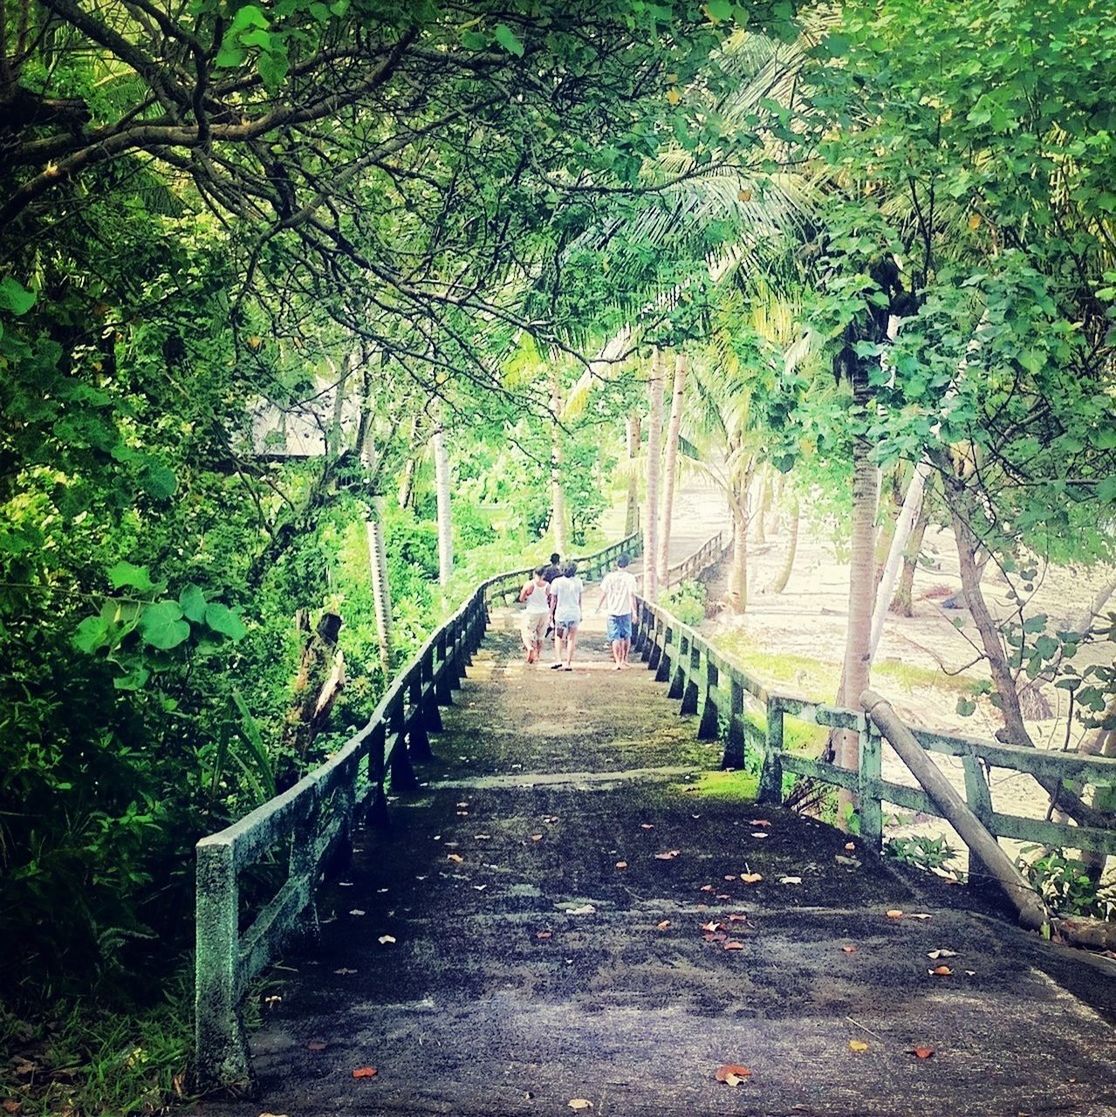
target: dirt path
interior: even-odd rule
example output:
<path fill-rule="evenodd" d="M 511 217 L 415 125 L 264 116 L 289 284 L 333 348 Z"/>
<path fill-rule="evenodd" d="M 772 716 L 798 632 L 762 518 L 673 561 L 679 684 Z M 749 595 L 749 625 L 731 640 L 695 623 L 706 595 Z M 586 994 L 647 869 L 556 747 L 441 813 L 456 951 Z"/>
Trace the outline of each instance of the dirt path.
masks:
<path fill-rule="evenodd" d="M 590 616 L 573 673 L 523 664 L 512 612 L 501 612 L 454 700 L 418 797 L 393 804 L 391 834 L 363 833 L 349 875 L 321 896 L 322 936 L 318 949 L 272 970 L 251 1044 L 261 1092 L 253 1102 L 201 1102 L 196 1111 L 218 1117 L 339 1114 L 568 1115 L 571 1098 L 592 1102 L 588 1113 L 632 1117 L 661 1114 L 995 1115 L 1057 1111 L 1091 1117 L 1116 1114 L 1111 1089 L 1112 1031 L 1069 987 L 1081 983 L 1100 1013 L 1116 1012 L 1114 980 L 990 915 L 959 912 L 960 891 L 926 877 L 905 877 L 815 821 L 770 810 L 703 794 L 700 774 L 719 767 L 719 748 L 694 741 L 694 728 L 646 670 L 610 671 L 599 618 Z M 713 1080 L 724 1063 L 745 1064 L 753 1073 L 736 1089 Z M 928 951 L 953 949 L 950 976 L 930 976 Z M 936 1053 L 923 1061 L 907 1051 L 924 1043 Z M 353 1069 L 376 1066 L 375 1079 L 353 1079 Z M 889 908 L 928 917 L 888 918 Z"/>

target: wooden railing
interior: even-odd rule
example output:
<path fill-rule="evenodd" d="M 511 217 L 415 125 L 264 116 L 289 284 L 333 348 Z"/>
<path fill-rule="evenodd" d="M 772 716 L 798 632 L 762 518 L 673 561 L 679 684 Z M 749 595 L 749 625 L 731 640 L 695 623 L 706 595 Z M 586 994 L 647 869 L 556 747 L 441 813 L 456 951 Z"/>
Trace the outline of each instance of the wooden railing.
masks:
<path fill-rule="evenodd" d="M 361 821 L 383 826 L 387 819 L 386 781 L 394 792 L 408 792 L 417 786 L 413 763 L 431 759 L 429 734 L 442 729 L 439 707 L 448 704 L 486 630 L 489 604 L 517 593 L 531 570 L 517 570 L 494 576 L 479 585 L 459 610 L 433 633 L 384 694 L 367 724 L 329 759 L 290 788 L 219 833 L 203 838 L 196 846 L 196 955 L 195 1000 L 198 1079 L 202 1086 L 232 1086 L 250 1080 L 250 1065 L 238 1008 L 250 982 L 283 951 L 301 940 L 313 940 L 318 932 L 315 890 L 328 866 L 342 864 L 351 852 L 351 833 Z M 286 881 L 242 931 L 240 876 L 246 869 L 277 853 L 287 861 Z M 641 541 L 634 535 L 579 560 L 581 571 L 590 578 L 609 566 L 621 552 L 638 553 Z"/>
<path fill-rule="evenodd" d="M 883 803 L 942 817 L 933 800 L 921 789 L 882 779 L 882 739 L 865 712 L 812 702 L 799 697 L 772 692 L 662 608 L 642 600 L 632 648 L 656 673 L 656 679 L 668 683 L 670 696 L 681 701 L 681 713 L 697 715 L 699 739 L 724 738 L 726 764 L 743 765 L 750 749 L 760 752 L 759 799 L 764 802 L 781 802 L 784 774 L 806 775 L 854 793 L 858 797 L 860 837 L 878 847 L 882 839 Z M 915 738 L 928 752 L 961 758 L 967 805 L 993 835 L 1056 847 L 1116 853 L 1116 829 L 1066 824 L 1008 814 L 993 809 L 986 769 L 996 767 L 1056 780 L 1081 779 L 1094 784 L 1116 781 L 1116 759 L 1050 752 L 912 729 Z M 859 736 L 859 768 L 855 772 L 785 747 L 785 722 L 789 718 L 827 729 L 848 729 Z M 749 722 L 748 698 L 754 702 L 755 712 Z"/>
<path fill-rule="evenodd" d="M 666 578 L 661 589 L 684 581 L 698 578 L 706 569 L 720 561 L 731 542 L 731 533 L 723 530 L 713 535 L 694 552 L 679 562 L 668 568 Z"/>

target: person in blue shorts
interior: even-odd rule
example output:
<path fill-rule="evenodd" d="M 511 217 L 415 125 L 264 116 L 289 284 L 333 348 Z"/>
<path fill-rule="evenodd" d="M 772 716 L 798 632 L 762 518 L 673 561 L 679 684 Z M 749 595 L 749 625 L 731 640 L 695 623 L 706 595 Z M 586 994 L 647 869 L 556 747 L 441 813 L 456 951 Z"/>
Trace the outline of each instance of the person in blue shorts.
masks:
<path fill-rule="evenodd" d="M 602 581 L 597 611 L 604 609 L 607 617 L 606 635 L 609 642 L 616 670 L 627 668 L 631 645 L 632 627 L 637 619 L 636 603 L 637 585 L 635 577 L 627 571 L 630 561 L 628 554 L 621 554 L 617 560 L 616 569 L 608 573 Z"/>

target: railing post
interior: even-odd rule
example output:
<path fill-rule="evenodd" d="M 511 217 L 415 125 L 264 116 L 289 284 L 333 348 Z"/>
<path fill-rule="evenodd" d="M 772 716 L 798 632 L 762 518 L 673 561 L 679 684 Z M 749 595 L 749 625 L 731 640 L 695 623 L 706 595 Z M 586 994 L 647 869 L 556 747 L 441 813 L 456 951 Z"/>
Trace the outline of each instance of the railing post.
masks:
<path fill-rule="evenodd" d="M 714 694 L 718 693 L 719 683 L 719 671 L 706 655 L 704 667 L 704 681 L 699 691 L 700 722 L 697 735 L 699 740 L 713 740 L 718 738 L 720 732 L 719 713 Z"/>
<path fill-rule="evenodd" d="M 288 875 L 290 879 L 306 878 L 308 885 L 308 903 L 296 917 L 292 931 L 292 941 L 302 944 L 313 944 L 319 937 L 320 933 L 315 896 L 314 881 L 317 872 L 316 847 L 321 818 L 321 794 L 316 784 L 309 793 L 309 801 L 293 825 L 288 863 Z"/>
<path fill-rule="evenodd" d="M 683 647 L 679 659 L 679 666 L 682 674 L 681 703 L 680 714 L 688 715 L 697 713 L 698 707 L 698 685 L 696 678 L 700 668 L 700 654 L 691 637 L 683 639 Z"/>
<path fill-rule="evenodd" d="M 769 698 L 766 711 L 767 717 L 766 740 L 758 791 L 758 802 L 778 804 L 782 802 L 782 773 L 781 754 L 783 749 L 784 727 L 784 712 L 773 700 Z"/>
<path fill-rule="evenodd" d="M 388 721 L 386 736 L 395 737 L 390 753 L 391 791 L 395 794 L 407 794 L 417 790 L 418 782 L 411 764 L 406 743 L 406 725 L 404 716 L 402 691 L 399 691 L 393 708 L 387 712 Z"/>
<path fill-rule="evenodd" d="M 980 759 L 971 752 L 962 756 L 965 792 L 967 804 L 982 824 L 991 832 L 993 811 L 986 773 Z M 991 872 L 971 847 L 969 853 L 968 879 L 970 886 L 979 887 L 984 882 L 992 878 Z"/>
<path fill-rule="evenodd" d="M 730 676 L 730 685 L 728 719 L 728 730 L 724 754 L 722 763 L 724 767 L 743 767 L 746 760 L 746 737 L 743 724 L 745 710 L 744 701 L 744 689 L 734 672 Z"/>
<path fill-rule="evenodd" d="M 434 647 L 428 647 L 422 657 L 420 666 L 422 714 L 425 727 L 429 732 L 443 732 L 443 725 L 439 708 L 435 679 L 434 662 Z"/>
<path fill-rule="evenodd" d="M 858 786 L 860 833 L 861 839 L 874 850 L 879 850 L 882 843 L 882 808 L 880 794 L 880 784 L 882 773 L 882 748 L 880 735 L 872 732 L 866 714 L 858 713 L 859 757 Z"/>
<path fill-rule="evenodd" d="M 416 664 L 412 669 L 408 684 L 408 700 L 411 707 L 407 722 L 408 746 L 412 759 L 419 762 L 427 762 L 433 759 L 425 719 L 421 664 Z"/>
<path fill-rule="evenodd" d="M 366 815 L 366 824 L 374 829 L 385 830 L 389 824 L 386 796 L 384 790 L 386 733 L 384 724 L 381 720 L 372 728 L 369 739 L 368 760 L 368 775 L 370 786 L 370 800 Z"/>
<path fill-rule="evenodd" d="M 671 653 L 674 633 L 671 625 L 664 620 L 661 621 L 662 631 L 661 642 L 659 646 L 660 654 L 657 663 L 655 678 L 656 682 L 666 682 L 671 680 Z"/>
<path fill-rule="evenodd" d="M 196 944 L 195 1031 L 198 1086 L 202 1089 L 223 1086 L 250 1085 L 251 1077 L 247 1046 L 237 1008 L 239 999 L 238 886 L 233 845 L 204 839 L 196 846 Z"/>
<path fill-rule="evenodd" d="M 434 663 L 435 692 L 439 704 L 445 706 L 452 705 L 451 684 L 449 677 L 451 670 L 451 664 L 447 656 L 447 646 L 445 630 L 441 629 L 435 642 L 436 653 Z"/>

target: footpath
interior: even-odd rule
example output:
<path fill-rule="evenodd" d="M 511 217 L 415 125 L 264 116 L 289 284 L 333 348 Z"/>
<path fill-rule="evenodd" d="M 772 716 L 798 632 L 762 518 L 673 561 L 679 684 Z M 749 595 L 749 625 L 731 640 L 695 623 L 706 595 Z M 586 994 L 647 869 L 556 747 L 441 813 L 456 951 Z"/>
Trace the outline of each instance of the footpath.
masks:
<path fill-rule="evenodd" d="M 195 1111 L 209 1117 L 343 1114 L 548 1115 L 880 1115 L 1116 1115 L 1113 1031 L 1116 988 L 1112 964 L 1045 944 L 987 907 L 973 913 L 962 890 L 925 874 L 906 875 L 823 824 L 712 791 L 720 747 L 695 741 L 695 727 L 642 665 L 613 672 L 592 591 L 574 672 L 524 664 L 513 610 L 500 610 L 432 744 L 439 759 L 420 770 L 420 794 L 392 804 L 390 834 L 361 832 L 351 870 L 320 896 L 321 945 L 274 968 L 250 1011 L 260 1019 L 250 1038 L 259 1090 L 254 1100 L 204 1100 Z"/>

